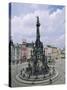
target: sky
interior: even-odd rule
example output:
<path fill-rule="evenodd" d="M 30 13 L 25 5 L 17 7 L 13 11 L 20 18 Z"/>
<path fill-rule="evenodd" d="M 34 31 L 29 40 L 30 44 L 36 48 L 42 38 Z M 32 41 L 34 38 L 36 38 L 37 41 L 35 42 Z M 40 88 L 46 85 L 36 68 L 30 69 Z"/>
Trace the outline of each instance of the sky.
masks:
<path fill-rule="evenodd" d="M 60 48 L 64 48 L 65 44 L 65 7 L 60 5 L 54 5 L 38 4 L 34 4 L 18 3 L 12 3 L 11 6 L 11 33 L 12 39 L 14 43 L 22 43 L 23 40 L 26 40 L 28 42 L 35 42 L 36 38 L 36 16 L 39 16 L 40 24 L 41 24 L 40 29 L 40 38 L 43 43 L 45 46 L 49 44 L 50 45 L 55 46 Z"/>

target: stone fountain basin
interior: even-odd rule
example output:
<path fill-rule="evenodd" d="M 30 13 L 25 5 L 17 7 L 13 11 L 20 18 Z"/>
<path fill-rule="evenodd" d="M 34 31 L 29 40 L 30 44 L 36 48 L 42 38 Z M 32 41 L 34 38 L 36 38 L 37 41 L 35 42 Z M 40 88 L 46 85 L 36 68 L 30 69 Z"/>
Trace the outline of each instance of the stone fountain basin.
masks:
<path fill-rule="evenodd" d="M 38 75 L 38 78 L 34 78 L 37 76 L 31 76 L 29 79 L 25 78 L 24 78 L 19 74 L 16 75 L 16 80 L 21 83 L 28 84 L 39 84 L 43 83 L 48 84 L 49 83 L 49 79 L 51 78 L 53 82 L 58 76 L 58 73 L 55 69 L 55 74 L 53 74 L 50 76 L 47 74 L 46 74 L 44 79 L 44 75 Z"/>

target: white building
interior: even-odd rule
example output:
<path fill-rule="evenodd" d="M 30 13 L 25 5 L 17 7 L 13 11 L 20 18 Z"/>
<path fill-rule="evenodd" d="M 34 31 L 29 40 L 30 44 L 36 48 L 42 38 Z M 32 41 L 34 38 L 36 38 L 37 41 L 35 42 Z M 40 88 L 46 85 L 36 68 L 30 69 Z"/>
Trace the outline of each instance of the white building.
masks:
<path fill-rule="evenodd" d="M 65 57 L 65 49 L 64 47 L 61 51 L 61 59 L 64 59 Z"/>

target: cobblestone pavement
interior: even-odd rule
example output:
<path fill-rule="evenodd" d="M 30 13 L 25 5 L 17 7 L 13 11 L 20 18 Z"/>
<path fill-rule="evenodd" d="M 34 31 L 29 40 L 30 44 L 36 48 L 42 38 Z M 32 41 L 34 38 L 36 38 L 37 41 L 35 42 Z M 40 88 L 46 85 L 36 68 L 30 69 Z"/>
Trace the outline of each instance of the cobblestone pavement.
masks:
<path fill-rule="evenodd" d="M 57 60 L 56 63 L 56 68 L 59 73 L 59 77 L 58 78 L 53 84 L 65 84 L 65 60 L 63 59 L 61 60 Z"/>
<path fill-rule="evenodd" d="M 56 60 L 56 62 L 55 67 L 59 74 L 56 80 L 52 82 L 52 85 L 60 84 L 64 84 L 65 82 L 65 60 L 63 59 L 59 60 Z M 16 75 L 21 72 L 20 71 L 23 67 L 27 66 L 27 62 L 22 64 L 17 64 L 16 66 L 16 64 L 11 66 L 11 73 L 12 83 L 12 87 L 16 87 L 20 86 L 18 87 L 23 86 L 32 86 L 30 85 L 26 85 L 17 81 L 16 79 Z M 42 85 L 45 85 L 45 83 L 42 83 Z M 48 82 L 48 84 L 49 84 L 49 83 Z M 41 85 L 41 84 L 40 83 L 40 85 Z"/>

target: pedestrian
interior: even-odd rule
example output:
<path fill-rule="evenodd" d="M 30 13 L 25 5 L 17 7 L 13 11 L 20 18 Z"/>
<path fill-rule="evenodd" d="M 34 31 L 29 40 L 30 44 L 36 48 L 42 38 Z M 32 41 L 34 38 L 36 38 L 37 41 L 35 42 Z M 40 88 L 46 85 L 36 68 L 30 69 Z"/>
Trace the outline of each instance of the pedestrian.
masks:
<path fill-rule="evenodd" d="M 49 82 L 49 84 L 52 84 L 52 79 L 50 77 Z"/>

